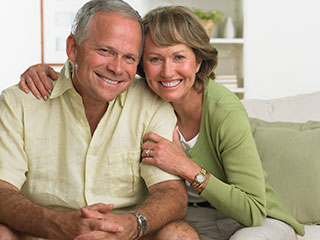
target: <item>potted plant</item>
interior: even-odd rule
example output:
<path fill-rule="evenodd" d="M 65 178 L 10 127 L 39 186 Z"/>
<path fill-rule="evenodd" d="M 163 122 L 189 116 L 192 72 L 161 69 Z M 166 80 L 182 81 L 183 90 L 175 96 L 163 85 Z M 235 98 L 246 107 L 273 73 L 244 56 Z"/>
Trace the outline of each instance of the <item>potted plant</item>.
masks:
<path fill-rule="evenodd" d="M 193 11 L 200 19 L 200 20 L 210 38 L 212 35 L 212 33 L 214 26 L 215 23 L 223 23 L 223 18 L 224 14 L 221 11 L 217 10 L 205 11 L 201 9 L 194 9 Z"/>

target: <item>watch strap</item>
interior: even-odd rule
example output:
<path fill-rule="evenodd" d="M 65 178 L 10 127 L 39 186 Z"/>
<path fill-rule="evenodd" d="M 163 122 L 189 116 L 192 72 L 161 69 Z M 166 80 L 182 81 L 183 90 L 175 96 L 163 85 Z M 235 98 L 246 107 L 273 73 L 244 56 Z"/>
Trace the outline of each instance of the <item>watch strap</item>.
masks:
<path fill-rule="evenodd" d="M 132 214 L 135 216 L 136 216 L 138 223 L 138 227 L 139 231 L 138 236 L 133 240 L 137 240 L 139 239 L 146 234 L 147 230 L 147 222 L 145 217 L 141 214 L 138 212 L 134 211 L 129 213 Z"/>

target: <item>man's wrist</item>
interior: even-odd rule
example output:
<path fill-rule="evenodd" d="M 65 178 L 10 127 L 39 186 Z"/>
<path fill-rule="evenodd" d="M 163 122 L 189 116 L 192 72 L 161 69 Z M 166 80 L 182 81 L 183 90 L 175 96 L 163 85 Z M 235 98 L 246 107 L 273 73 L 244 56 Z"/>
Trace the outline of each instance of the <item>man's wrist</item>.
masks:
<path fill-rule="evenodd" d="M 134 211 L 129 213 L 133 215 L 136 217 L 137 221 L 137 226 L 138 226 L 137 228 L 138 232 L 137 236 L 134 240 L 140 239 L 140 238 L 146 234 L 147 230 L 147 222 L 145 217 L 141 214 L 138 212 Z"/>

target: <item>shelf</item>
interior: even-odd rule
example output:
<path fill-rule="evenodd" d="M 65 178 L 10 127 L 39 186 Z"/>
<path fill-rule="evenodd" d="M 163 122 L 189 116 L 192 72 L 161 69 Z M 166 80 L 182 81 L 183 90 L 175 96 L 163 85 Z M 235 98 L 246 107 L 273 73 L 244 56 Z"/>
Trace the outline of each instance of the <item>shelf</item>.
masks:
<path fill-rule="evenodd" d="M 230 88 L 228 89 L 235 93 L 244 93 L 245 92 L 244 88 Z"/>
<path fill-rule="evenodd" d="M 211 40 L 210 38 L 210 43 L 217 44 L 242 44 L 244 43 L 244 39 L 242 38 L 227 39 L 225 38 L 212 38 Z"/>

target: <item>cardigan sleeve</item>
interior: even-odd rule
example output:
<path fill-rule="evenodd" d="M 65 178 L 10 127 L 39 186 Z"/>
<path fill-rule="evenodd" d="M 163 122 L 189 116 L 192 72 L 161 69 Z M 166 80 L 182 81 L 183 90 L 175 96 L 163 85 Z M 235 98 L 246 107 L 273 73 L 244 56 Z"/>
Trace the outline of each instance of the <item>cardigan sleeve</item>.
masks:
<path fill-rule="evenodd" d="M 266 199 L 264 173 L 250 128 L 248 118 L 245 112 L 240 110 L 231 111 L 219 122 L 211 122 L 210 134 L 214 139 L 212 149 L 216 149 L 216 153 L 218 158 L 221 163 L 225 178 L 223 181 L 211 174 L 209 181 L 201 195 L 223 214 L 236 220 L 240 223 L 246 226 L 254 226 L 261 225 L 266 216 Z"/>

